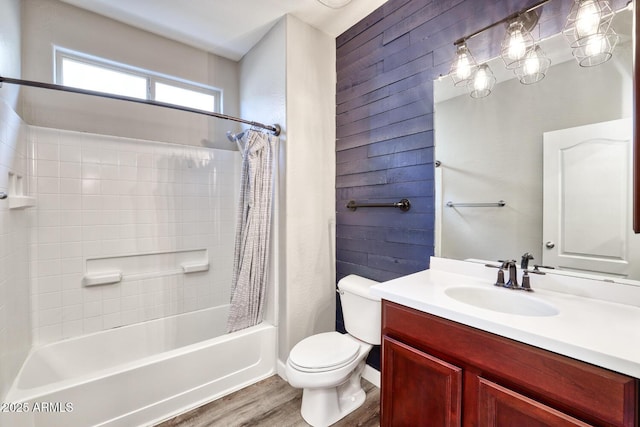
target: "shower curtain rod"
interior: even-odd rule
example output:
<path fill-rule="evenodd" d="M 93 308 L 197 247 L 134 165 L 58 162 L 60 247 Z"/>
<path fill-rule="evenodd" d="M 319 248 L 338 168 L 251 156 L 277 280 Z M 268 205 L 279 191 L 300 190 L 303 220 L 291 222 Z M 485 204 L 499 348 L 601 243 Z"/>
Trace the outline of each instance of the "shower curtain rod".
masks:
<path fill-rule="evenodd" d="M 9 78 L 0 76 L 0 87 L 5 83 L 48 89 L 107 98 L 144 104 L 173 109 L 205 115 L 221 119 L 234 121 L 250 125 L 250 126 L 265 129 L 271 132 L 276 136 L 280 135 L 281 128 L 278 124 L 268 125 L 223 114 L 205 111 L 182 106 L 178 105 L 131 97 L 111 94 L 103 92 L 81 89 L 60 85 L 19 79 Z"/>

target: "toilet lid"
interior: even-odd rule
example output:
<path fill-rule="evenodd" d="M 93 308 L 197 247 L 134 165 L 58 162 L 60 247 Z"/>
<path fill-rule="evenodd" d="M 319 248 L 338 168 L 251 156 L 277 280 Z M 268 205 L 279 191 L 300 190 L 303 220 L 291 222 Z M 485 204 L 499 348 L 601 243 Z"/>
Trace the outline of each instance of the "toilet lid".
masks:
<path fill-rule="evenodd" d="M 340 368 L 352 362 L 358 355 L 360 347 L 358 343 L 345 335 L 337 332 L 328 332 L 314 335 L 303 340 L 294 346 L 289 355 L 289 361 L 296 369 L 307 372 L 314 372 Z"/>

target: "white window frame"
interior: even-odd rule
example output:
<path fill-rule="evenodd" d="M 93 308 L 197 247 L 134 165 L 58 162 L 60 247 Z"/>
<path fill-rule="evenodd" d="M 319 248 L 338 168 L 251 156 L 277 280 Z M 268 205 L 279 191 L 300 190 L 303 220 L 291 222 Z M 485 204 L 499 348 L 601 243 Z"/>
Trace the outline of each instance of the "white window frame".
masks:
<path fill-rule="evenodd" d="M 144 69 L 75 51 L 58 46 L 54 46 L 54 83 L 62 85 L 63 79 L 63 58 L 110 70 L 145 78 L 147 81 L 146 100 L 155 101 L 155 83 L 161 83 L 213 96 L 214 100 L 213 113 L 222 113 L 222 102 L 223 92 L 221 89 L 184 79 Z"/>

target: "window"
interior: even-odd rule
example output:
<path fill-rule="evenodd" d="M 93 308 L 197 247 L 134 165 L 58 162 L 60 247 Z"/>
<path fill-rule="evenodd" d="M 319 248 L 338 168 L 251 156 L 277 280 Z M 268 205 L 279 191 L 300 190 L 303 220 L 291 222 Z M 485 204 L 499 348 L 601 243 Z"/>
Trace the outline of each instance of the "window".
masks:
<path fill-rule="evenodd" d="M 56 68 L 55 80 L 57 84 L 88 90 L 103 92 L 117 95 L 162 102 L 210 112 L 220 112 L 221 91 L 215 88 L 150 71 L 122 64 L 57 47 L 55 48 Z"/>
<path fill-rule="evenodd" d="M 214 111 L 215 103 L 215 98 L 213 95 L 201 92 L 196 90 L 183 88 L 159 82 L 155 82 L 155 100 L 161 102 L 169 103 L 198 109 L 208 111 Z"/>
<path fill-rule="evenodd" d="M 74 60 L 70 58 L 62 57 L 62 69 L 60 74 L 62 78 L 61 85 L 70 86 L 82 89 L 104 92 L 118 95 L 127 96 L 143 99 L 147 99 L 147 80 L 143 77 Z"/>

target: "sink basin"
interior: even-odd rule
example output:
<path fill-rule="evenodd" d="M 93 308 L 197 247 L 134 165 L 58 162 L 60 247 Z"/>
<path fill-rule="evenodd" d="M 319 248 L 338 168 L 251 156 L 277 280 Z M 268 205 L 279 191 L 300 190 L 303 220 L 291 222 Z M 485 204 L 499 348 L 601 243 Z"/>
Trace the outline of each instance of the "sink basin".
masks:
<path fill-rule="evenodd" d="M 481 308 L 498 312 L 526 316 L 553 316 L 558 314 L 559 312 L 554 306 L 535 297 L 530 296 L 520 291 L 501 288 L 492 288 L 466 287 L 463 286 L 459 287 L 452 287 L 445 290 L 446 295 L 460 302 Z"/>

